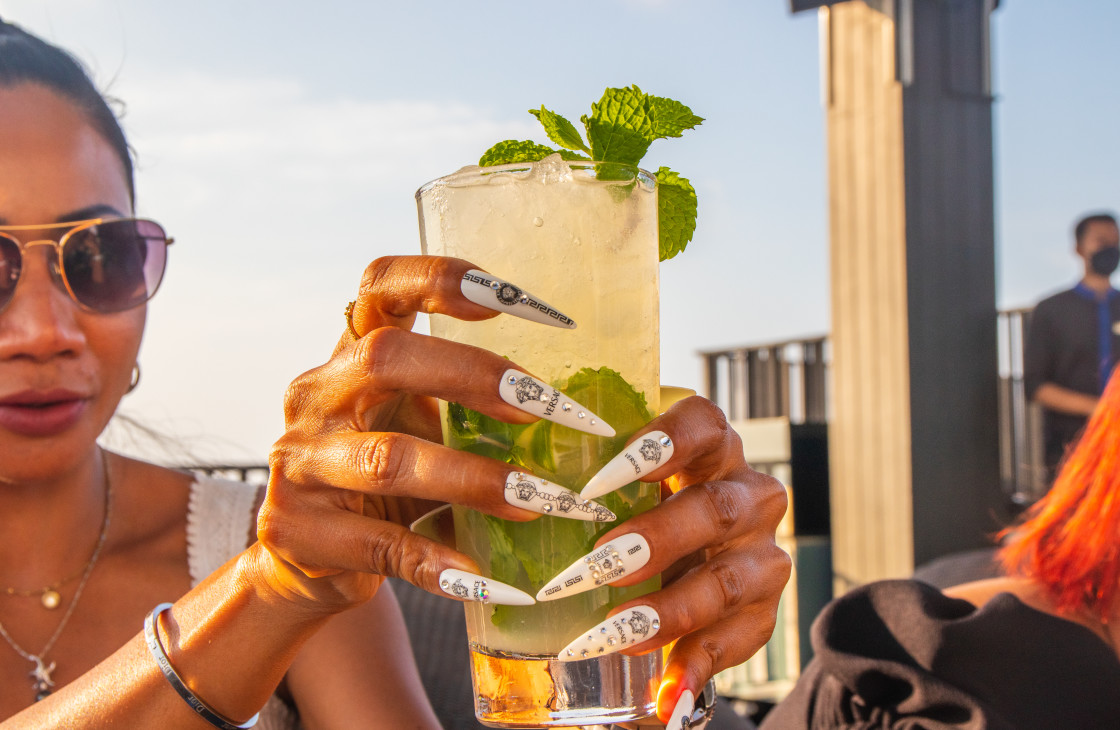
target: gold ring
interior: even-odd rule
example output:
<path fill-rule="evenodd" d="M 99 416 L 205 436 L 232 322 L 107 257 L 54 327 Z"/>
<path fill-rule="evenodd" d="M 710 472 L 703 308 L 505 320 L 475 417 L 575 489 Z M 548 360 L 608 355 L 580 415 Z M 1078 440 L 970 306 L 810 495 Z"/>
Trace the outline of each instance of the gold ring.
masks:
<path fill-rule="evenodd" d="M 357 332 L 352 319 L 356 301 L 350 301 L 346 307 L 345 314 L 348 330 L 355 340 L 361 339 L 361 335 Z"/>

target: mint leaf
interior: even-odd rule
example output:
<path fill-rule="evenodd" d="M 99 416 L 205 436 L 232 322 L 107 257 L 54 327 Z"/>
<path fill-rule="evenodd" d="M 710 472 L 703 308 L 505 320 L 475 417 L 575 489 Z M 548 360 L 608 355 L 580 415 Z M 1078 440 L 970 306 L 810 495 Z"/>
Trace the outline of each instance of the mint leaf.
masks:
<path fill-rule="evenodd" d="M 529 110 L 529 113 L 535 116 L 545 129 L 546 133 L 551 141 L 568 150 L 582 151 L 590 153 L 590 149 L 585 144 L 579 132 L 573 124 L 564 117 L 547 109 L 542 105 L 539 110 Z"/>
<path fill-rule="evenodd" d="M 483 167 L 524 162 L 535 162 L 553 154 L 560 154 L 563 159 L 577 161 L 589 159 L 572 151 L 562 149 L 558 150 L 529 141 L 507 140 L 496 144 L 484 153 L 479 162 L 479 166 Z"/>
<path fill-rule="evenodd" d="M 697 197 L 694 189 L 688 180 L 666 167 L 660 167 L 655 175 L 658 185 L 659 247 L 661 262 L 670 259 L 682 251 L 691 240 L 696 227 L 697 207 Z"/>
<path fill-rule="evenodd" d="M 672 99 L 647 94 L 635 85 L 623 88 L 607 88 L 598 102 L 591 104 L 591 114 L 580 117 L 587 133 L 586 144 L 575 126 L 564 117 L 544 107 L 529 111 L 541 122 L 550 140 L 560 146 L 559 150 L 530 141 L 506 140 L 491 147 L 478 162 L 480 166 L 540 161 L 551 154 L 559 153 L 564 160 L 589 160 L 578 152 L 588 152 L 591 160 L 637 166 L 654 140 L 679 136 L 705 121 L 687 106 Z M 659 187 L 659 245 L 661 262 L 683 251 L 695 233 L 697 205 L 695 191 L 688 180 L 663 166 L 656 174 Z M 596 173 L 600 180 L 628 180 L 621 170 L 603 165 Z M 543 434 L 535 446 L 538 452 L 548 444 Z M 534 445 L 525 445 L 530 452 Z"/>
<path fill-rule="evenodd" d="M 652 120 L 653 132 L 656 138 L 679 137 L 687 130 L 693 129 L 705 120 L 693 114 L 690 108 L 675 100 L 667 98 L 647 95 L 648 112 Z"/>
<path fill-rule="evenodd" d="M 479 166 L 491 166 L 521 162 L 536 162 L 558 151 L 552 148 L 529 141 L 505 140 L 494 145 L 483 154 L 479 161 Z"/>
<path fill-rule="evenodd" d="M 598 161 L 619 162 L 636 166 L 644 155 L 655 137 L 652 122 L 647 109 L 646 96 L 636 85 L 622 89 L 607 88 L 598 103 L 592 104 L 592 115 L 580 117 L 586 127 L 592 158 Z"/>

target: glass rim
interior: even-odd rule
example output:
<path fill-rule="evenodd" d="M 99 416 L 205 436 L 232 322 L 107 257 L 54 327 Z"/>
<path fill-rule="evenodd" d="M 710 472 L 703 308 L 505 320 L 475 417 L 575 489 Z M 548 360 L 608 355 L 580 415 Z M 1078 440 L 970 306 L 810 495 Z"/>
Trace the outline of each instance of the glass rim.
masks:
<path fill-rule="evenodd" d="M 471 165 L 429 181 L 418 188 L 415 194 L 417 200 L 433 188 L 451 183 L 458 180 L 467 180 L 473 178 L 482 178 L 489 175 L 508 173 L 528 172 L 538 161 L 526 161 L 490 166 Z M 587 169 L 595 169 L 607 166 L 634 172 L 634 178 L 630 180 L 613 180 L 605 182 L 620 183 L 628 183 L 634 180 L 645 181 L 652 187 L 657 187 L 656 175 L 636 165 L 622 162 L 589 160 L 560 160 L 572 170 Z"/>

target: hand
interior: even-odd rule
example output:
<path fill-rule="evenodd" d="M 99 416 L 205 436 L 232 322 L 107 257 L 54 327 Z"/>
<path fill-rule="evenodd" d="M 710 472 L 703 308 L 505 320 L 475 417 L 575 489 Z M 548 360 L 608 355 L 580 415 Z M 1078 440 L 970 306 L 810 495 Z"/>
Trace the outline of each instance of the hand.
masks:
<path fill-rule="evenodd" d="M 676 640 L 668 660 L 658 699 L 658 717 L 668 721 L 682 692 L 687 689 L 696 697 L 713 674 L 746 661 L 771 637 L 776 621 L 778 602 L 791 571 L 791 558 L 775 544 L 775 531 L 787 508 L 786 492 L 778 481 L 751 469 L 745 461 L 741 441 L 717 407 L 705 398 L 693 397 L 677 403 L 630 440 L 634 443 L 654 430 L 670 435 L 674 451 L 667 461 L 640 477 L 645 481 L 662 480 L 663 502 L 657 507 L 620 524 L 597 540 L 596 548 L 615 542 L 630 545 L 639 534 L 649 546 L 648 563 L 610 583 L 614 586 L 633 585 L 661 573 L 663 589 L 631 601 L 611 612 L 611 618 L 630 615 L 631 608 L 645 606 L 657 613 L 660 627 L 654 635 L 624 653 L 639 655 Z"/>
<path fill-rule="evenodd" d="M 524 424 L 537 419 L 499 398 L 498 383 L 513 363 L 486 350 L 409 332 L 417 312 L 438 313 L 466 320 L 482 320 L 498 314 L 465 298 L 460 289 L 463 274 L 474 266 L 459 259 L 414 256 L 381 258 L 367 267 L 351 319 L 361 339 L 344 334 L 329 362 L 296 378 L 285 396 L 286 432 L 271 450 L 269 488 L 258 519 L 258 536 L 271 561 L 264 569 L 273 588 L 284 598 L 305 604 L 313 611 L 337 612 L 369 599 L 385 576 L 396 576 L 441 596 L 439 575 L 448 568 L 477 573 L 479 568 L 466 555 L 409 531 L 406 525 L 438 503 L 455 502 L 506 519 L 523 521 L 540 516 L 506 502 L 505 482 L 512 469 L 508 464 L 442 446 L 436 399 L 453 401 L 502 421 Z"/>

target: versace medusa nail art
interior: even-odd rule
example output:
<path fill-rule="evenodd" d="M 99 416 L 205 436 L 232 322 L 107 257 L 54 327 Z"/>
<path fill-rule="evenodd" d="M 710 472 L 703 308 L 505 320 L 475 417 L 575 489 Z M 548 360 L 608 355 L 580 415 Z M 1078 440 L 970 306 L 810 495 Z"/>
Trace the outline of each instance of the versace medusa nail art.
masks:
<path fill-rule="evenodd" d="M 629 608 L 611 617 L 583 633 L 560 652 L 557 659 L 564 662 L 577 661 L 613 653 L 634 646 L 651 638 L 658 633 L 660 626 L 659 615 L 652 607 L 642 605 Z"/>
<path fill-rule="evenodd" d="M 616 538 L 582 557 L 554 578 L 537 593 L 536 600 L 541 601 L 550 601 L 584 592 L 611 582 L 646 565 L 650 556 L 649 544 L 639 533 L 630 533 Z"/>
<path fill-rule="evenodd" d="M 672 439 L 663 431 L 653 431 L 639 437 L 618 454 L 590 479 L 579 495 L 585 499 L 592 499 L 609 493 L 638 479 L 662 465 L 672 457 L 674 450 Z"/>
<path fill-rule="evenodd" d="M 513 506 L 542 514 L 592 522 L 605 522 L 617 520 L 617 516 L 610 510 L 601 504 L 580 498 L 574 491 L 523 472 L 511 472 L 506 479 L 504 496 L 506 501 Z"/>
<path fill-rule="evenodd" d="M 482 271 L 472 269 L 464 274 L 461 284 L 461 291 L 466 298 L 475 303 L 492 310 L 510 314 L 520 318 L 539 323 L 570 329 L 576 328 L 576 322 L 538 298 L 509 282 Z"/>
<path fill-rule="evenodd" d="M 681 693 L 668 722 L 666 726 L 666 730 L 687 730 L 692 727 L 691 719 L 695 706 L 695 699 L 692 691 L 686 689 Z"/>
<path fill-rule="evenodd" d="M 440 574 L 439 581 L 440 588 L 446 593 L 461 600 L 519 606 L 531 605 L 535 603 L 532 596 L 510 585 L 458 569 L 446 569 Z"/>
<path fill-rule="evenodd" d="M 541 418 L 590 434 L 608 437 L 615 436 L 615 430 L 590 410 L 569 398 L 558 390 L 535 378 L 517 370 L 511 369 L 503 373 L 499 387 L 499 394 L 502 399 L 514 407 Z"/>

